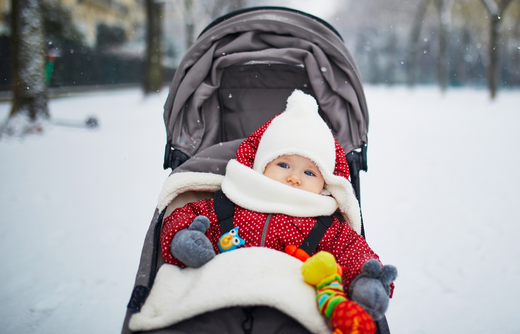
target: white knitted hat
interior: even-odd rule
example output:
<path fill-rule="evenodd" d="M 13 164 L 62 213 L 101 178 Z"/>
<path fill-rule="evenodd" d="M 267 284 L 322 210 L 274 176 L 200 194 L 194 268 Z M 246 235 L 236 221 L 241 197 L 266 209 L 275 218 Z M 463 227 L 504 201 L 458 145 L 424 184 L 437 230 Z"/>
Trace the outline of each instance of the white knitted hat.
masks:
<path fill-rule="evenodd" d="M 333 174 L 335 167 L 336 154 L 335 145 L 335 140 L 330 130 L 318 113 L 318 106 L 314 98 L 310 95 L 306 94 L 299 90 L 295 90 L 288 98 L 285 112 L 273 119 L 271 123 L 264 133 L 259 145 L 254 162 L 253 169 L 259 173 L 263 173 L 267 164 L 278 157 L 284 155 L 299 155 L 307 158 L 311 160 L 319 167 L 322 174 Z"/>

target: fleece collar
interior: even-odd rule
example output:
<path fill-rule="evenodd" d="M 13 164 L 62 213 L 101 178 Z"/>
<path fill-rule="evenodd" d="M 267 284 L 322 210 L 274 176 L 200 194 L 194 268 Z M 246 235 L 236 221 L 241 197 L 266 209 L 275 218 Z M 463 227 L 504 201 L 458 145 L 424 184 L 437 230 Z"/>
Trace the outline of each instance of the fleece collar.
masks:
<path fill-rule="evenodd" d="M 361 220 L 359 206 L 351 185 L 346 179 L 336 178 L 342 182 L 338 184 L 327 184 L 326 189 L 333 197 L 320 195 L 289 187 L 270 179 L 235 160 L 229 160 L 225 176 L 209 173 L 187 172 L 172 174 L 166 181 L 160 194 L 157 207 L 160 212 L 171 203 L 180 195 L 189 191 L 215 192 L 220 189 L 236 204 L 250 210 L 266 213 L 280 213 L 296 217 L 315 217 L 323 215 L 330 215 L 335 212 L 338 207 L 343 216 L 350 226 L 359 234 L 361 233 Z"/>
<path fill-rule="evenodd" d="M 271 179 L 245 166 L 233 159 L 229 161 L 226 170 L 226 174 L 222 182 L 222 190 L 227 197 L 237 205 L 249 210 L 264 213 L 278 213 L 296 217 L 314 217 L 327 215 L 331 215 L 337 210 L 338 206 L 336 201 L 333 197 L 313 193 L 299 189 L 293 188 Z"/>

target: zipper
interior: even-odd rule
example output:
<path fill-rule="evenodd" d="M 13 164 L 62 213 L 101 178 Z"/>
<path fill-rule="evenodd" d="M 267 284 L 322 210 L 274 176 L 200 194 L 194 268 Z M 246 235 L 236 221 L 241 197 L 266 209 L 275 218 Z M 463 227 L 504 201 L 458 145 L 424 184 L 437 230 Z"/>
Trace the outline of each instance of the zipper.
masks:
<path fill-rule="evenodd" d="M 267 233 L 269 223 L 272 216 L 272 214 L 269 214 L 266 219 L 266 222 L 265 222 L 263 231 L 261 241 L 261 247 L 264 247 L 266 235 Z"/>

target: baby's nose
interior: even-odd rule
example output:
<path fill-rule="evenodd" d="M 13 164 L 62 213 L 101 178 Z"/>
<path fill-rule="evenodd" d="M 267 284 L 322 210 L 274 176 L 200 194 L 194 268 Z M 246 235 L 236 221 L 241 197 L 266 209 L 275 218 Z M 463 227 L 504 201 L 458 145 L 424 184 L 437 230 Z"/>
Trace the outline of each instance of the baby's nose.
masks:
<path fill-rule="evenodd" d="M 294 184 L 299 185 L 301 184 L 301 180 L 299 176 L 295 174 L 288 175 L 287 182 Z"/>

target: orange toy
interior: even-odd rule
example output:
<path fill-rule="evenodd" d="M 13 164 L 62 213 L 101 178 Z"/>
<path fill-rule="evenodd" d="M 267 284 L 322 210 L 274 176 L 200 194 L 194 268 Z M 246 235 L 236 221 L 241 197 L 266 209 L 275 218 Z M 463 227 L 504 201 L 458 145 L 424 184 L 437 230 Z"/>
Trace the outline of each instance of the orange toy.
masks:
<path fill-rule="evenodd" d="M 295 257 L 303 262 L 304 262 L 310 257 L 306 252 L 299 248 L 294 245 L 289 245 L 285 247 L 285 251 L 287 254 L 292 256 Z"/>

